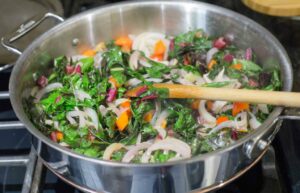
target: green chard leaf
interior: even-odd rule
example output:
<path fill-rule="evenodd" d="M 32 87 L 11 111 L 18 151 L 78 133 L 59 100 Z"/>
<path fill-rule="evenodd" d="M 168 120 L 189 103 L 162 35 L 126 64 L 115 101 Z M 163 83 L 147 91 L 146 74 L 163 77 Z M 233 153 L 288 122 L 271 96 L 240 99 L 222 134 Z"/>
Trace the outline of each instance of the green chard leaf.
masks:
<path fill-rule="evenodd" d="M 80 59 L 80 61 L 82 64 L 82 72 L 85 73 L 89 72 L 93 69 L 94 59 L 93 57 L 88 57 Z"/>
<path fill-rule="evenodd" d="M 238 63 L 242 64 L 243 68 L 242 66 L 243 71 L 248 72 L 246 71 L 255 72 L 261 72 L 262 70 L 262 68 L 260 66 L 249 60 L 241 60 L 243 59 L 237 60 L 235 59 L 234 63 Z"/>

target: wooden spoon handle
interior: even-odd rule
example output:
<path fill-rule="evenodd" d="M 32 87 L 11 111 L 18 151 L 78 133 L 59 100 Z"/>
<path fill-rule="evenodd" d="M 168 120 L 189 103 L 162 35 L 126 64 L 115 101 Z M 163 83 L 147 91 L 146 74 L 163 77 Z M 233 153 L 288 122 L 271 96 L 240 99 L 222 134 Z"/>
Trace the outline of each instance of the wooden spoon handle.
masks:
<path fill-rule="evenodd" d="M 293 92 L 273 91 L 255 90 L 241 89 L 219 88 L 204 87 L 184 85 L 174 84 L 153 84 L 154 87 L 159 88 L 165 88 L 169 89 L 169 98 L 196 98 L 208 100 L 214 100 L 244 102 L 260 104 L 268 104 L 280 106 L 293 107 L 300 107 L 300 93 Z M 132 95 L 134 92 L 129 91 L 130 92 L 126 92 L 127 96 L 136 97 Z"/>

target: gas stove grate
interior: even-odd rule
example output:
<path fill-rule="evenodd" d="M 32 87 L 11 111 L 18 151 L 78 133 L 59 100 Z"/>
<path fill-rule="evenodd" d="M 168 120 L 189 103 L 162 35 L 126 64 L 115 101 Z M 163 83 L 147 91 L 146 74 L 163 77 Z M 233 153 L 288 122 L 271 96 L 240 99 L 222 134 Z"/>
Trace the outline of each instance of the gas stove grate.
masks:
<path fill-rule="evenodd" d="M 26 170 L 22 188 L 21 193 L 36 193 L 40 192 L 39 189 L 43 166 L 41 161 L 37 156 L 35 151 L 32 146 L 28 155 L 23 155 L 0 156 L 0 166 L 4 166 L 8 167 L 13 166 L 22 166 L 26 167 Z M 0 124 L 0 130 L 12 130 L 25 129 L 23 124 L 19 121 L 1 121 Z M 1 91 L 0 94 L 0 103 L 1 101 L 9 99 L 9 95 L 8 91 Z"/>

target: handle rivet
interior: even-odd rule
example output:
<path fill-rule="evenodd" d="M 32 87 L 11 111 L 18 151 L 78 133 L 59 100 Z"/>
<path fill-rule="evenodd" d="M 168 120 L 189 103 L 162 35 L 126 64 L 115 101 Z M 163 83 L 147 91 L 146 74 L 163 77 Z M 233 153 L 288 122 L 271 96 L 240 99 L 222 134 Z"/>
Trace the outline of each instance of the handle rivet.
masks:
<path fill-rule="evenodd" d="M 78 38 L 74 38 L 72 41 L 72 46 L 76 47 L 79 43 L 79 39 Z"/>
<path fill-rule="evenodd" d="M 263 140 L 259 140 L 257 143 L 257 147 L 261 150 L 264 150 L 268 145 L 268 143 L 267 142 Z"/>

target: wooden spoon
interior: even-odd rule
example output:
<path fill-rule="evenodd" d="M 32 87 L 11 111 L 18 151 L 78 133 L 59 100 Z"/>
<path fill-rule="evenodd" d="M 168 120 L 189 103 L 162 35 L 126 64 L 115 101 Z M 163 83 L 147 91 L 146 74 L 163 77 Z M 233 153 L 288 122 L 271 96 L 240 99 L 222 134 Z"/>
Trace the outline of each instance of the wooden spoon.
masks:
<path fill-rule="evenodd" d="M 300 107 L 300 93 L 295 92 L 273 91 L 256 90 L 242 89 L 220 88 L 205 87 L 185 85 L 175 84 L 165 84 L 153 84 L 154 87 L 159 88 L 166 88 L 169 90 L 169 94 L 168 98 L 197 98 L 207 100 L 216 100 L 236 102 L 244 102 L 260 104 L 268 104 L 280 106 L 293 107 Z M 131 89 L 124 94 L 128 97 L 137 97 L 136 93 L 141 87 L 141 86 Z"/>
<path fill-rule="evenodd" d="M 298 0 L 243 0 L 242 2 L 247 6 L 252 9 L 258 12 L 265 14 L 276 16 L 300 16 L 300 1 Z"/>

